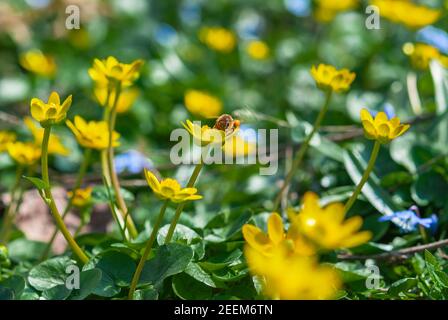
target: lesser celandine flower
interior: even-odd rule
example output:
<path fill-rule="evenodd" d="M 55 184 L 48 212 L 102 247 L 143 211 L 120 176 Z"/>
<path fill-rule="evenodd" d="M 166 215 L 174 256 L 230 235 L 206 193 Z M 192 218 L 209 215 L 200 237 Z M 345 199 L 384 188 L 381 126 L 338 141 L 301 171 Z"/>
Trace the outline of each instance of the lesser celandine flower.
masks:
<path fill-rule="evenodd" d="M 341 93 L 349 90 L 352 83 L 356 77 L 355 73 L 351 72 L 347 69 L 343 69 L 339 70 L 330 65 L 320 64 L 317 67 L 312 65 L 311 73 L 316 82 L 317 86 L 321 89 L 325 91 L 330 90 L 339 93 Z"/>
<path fill-rule="evenodd" d="M 0 153 L 7 150 L 7 148 L 8 144 L 15 141 L 16 140 L 16 136 L 15 133 L 7 131 L 0 131 Z"/>
<path fill-rule="evenodd" d="M 269 56 L 269 48 L 267 44 L 263 41 L 259 40 L 252 40 L 247 44 L 246 49 L 247 52 L 250 57 L 256 60 L 264 60 L 268 58 Z"/>
<path fill-rule="evenodd" d="M 111 87 L 108 85 L 119 83 L 122 87 L 130 86 L 138 78 L 140 69 L 143 64 L 143 60 L 136 60 L 129 64 L 122 63 L 118 61 L 115 57 L 110 56 L 104 60 L 95 59 L 93 63 L 93 67 L 88 70 L 90 77 L 95 81 L 97 85 L 104 87 Z"/>
<path fill-rule="evenodd" d="M 127 88 L 122 90 L 118 99 L 115 107 L 117 113 L 125 113 L 131 108 L 135 101 L 138 97 L 140 93 L 138 89 L 134 88 Z M 94 90 L 94 94 L 97 100 L 101 106 L 106 106 L 110 109 L 112 109 L 115 102 L 115 98 L 116 92 L 111 90 L 109 98 L 107 105 L 106 103 L 108 92 L 107 87 L 96 87 Z"/>
<path fill-rule="evenodd" d="M 409 56 L 412 66 L 417 69 L 422 70 L 428 70 L 431 60 L 436 60 L 446 67 L 448 67 L 448 57 L 443 55 L 438 49 L 432 46 L 422 43 L 418 43 L 414 44 L 408 43 L 403 46 L 403 50 L 405 54 Z"/>
<path fill-rule="evenodd" d="M 59 138 L 59 137 L 53 134 L 50 134 L 48 146 L 48 154 L 55 154 L 65 156 L 67 156 L 70 152 L 62 143 Z M 41 146 L 42 144 L 44 133 L 44 129 L 37 127 L 34 121 L 29 117 L 25 117 L 24 122 L 25 124 L 31 132 L 37 145 Z"/>
<path fill-rule="evenodd" d="M 29 71 L 38 75 L 51 78 L 55 75 L 56 69 L 56 65 L 54 60 L 52 56 L 46 55 L 41 52 L 42 51 L 36 50 L 30 50 L 20 55 L 20 59 L 19 60 L 22 67 Z"/>
<path fill-rule="evenodd" d="M 64 120 L 71 105 L 72 101 L 72 97 L 71 95 L 66 98 L 62 104 L 61 103 L 58 93 L 52 92 L 49 98 L 47 103 L 37 98 L 33 98 L 31 101 L 31 114 L 34 119 L 40 123 L 43 128 L 49 125 L 56 124 Z"/>
<path fill-rule="evenodd" d="M 341 281 L 336 271 L 330 267 L 319 265 L 317 261 L 314 257 L 306 257 L 296 254 L 292 254 L 286 248 L 281 246 L 275 248 L 270 256 L 267 256 L 247 245 L 244 250 L 248 266 L 252 274 L 263 277 L 263 293 L 267 296 L 273 299 L 296 300 L 305 300 L 328 299 L 334 298 L 335 294 L 341 285 Z"/>
<path fill-rule="evenodd" d="M 86 148 L 101 150 L 108 148 L 109 142 L 109 132 L 108 125 L 106 121 L 92 121 L 86 122 L 83 118 L 79 116 L 75 116 L 74 123 L 69 120 L 66 121 L 67 126 L 71 129 L 80 145 Z M 120 135 L 115 130 L 112 134 L 112 143 L 114 147 L 119 146 L 119 141 Z"/>
<path fill-rule="evenodd" d="M 230 115 L 224 114 L 219 117 L 212 128 L 207 125 L 200 126 L 198 123 L 194 123 L 189 120 L 182 124 L 187 131 L 193 136 L 194 142 L 198 145 L 204 146 L 212 144 L 218 144 L 225 145 L 226 140 L 234 136 L 238 130 L 240 124 L 239 120 L 234 120 Z"/>
<path fill-rule="evenodd" d="M 35 164 L 39 160 L 41 156 L 41 151 L 40 147 L 33 143 L 13 142 L 9 143 L 7 148 L 9 156 L 16 162 L 21 165 L 28 166 Z"/>
<path fill-rule="evenodd" d="M 259 228 L 253 225 L 245 224 L 242 229 L 242 232 L 248 246 L 260 253 L 266 256 L 272 256 L 274 252 L 278 247 L 283 246 L 292 252 L 307 256 L 315 254 L 314 247 L 307 243 L 301 235 L 292 229 L 285 233 L 282 219 L 278 213 L 272 213 L 268 219 L 267 226 L 267 234 L 265 233 Z"/>
<path fill-rule="evenodd" d="M 317 195 L 311 192 L 307 192 L 304 196 L 302 208 L 299 211 L 289 210 L 288 214 L 291 222 L 304 237 L 319 247 L 327 250 L 345 248 L 350 248 L 355 247 L 367 242 L 371 237 L 371 231 L 359 231 L 362 225 L 362 218 L 358 215 L 345 220 L 346 211 L 343 204 L 339 203 L 334 203 L 330 204 L 325 207 L 321 207 L 319 203 L 319 199 Z"/>
<path fill-rule="evenodd" d="M 219 52 L 226 53 L 231 52 L 234 48 L 236 44 L 236 38 L 233 32 L 227 29 L 219 27 L 203 27 L 200 31 L 199 36 L 200 40 L 212 49 Z"/>
<path fill-rule="evenodd" d="M 328 22 L 332 20 L 338 13 L 349 10 L 355 8 L 359 4 L 359 0 L 340 0 L 336 1 L 332 0 L 316 0 L 316 10 L 314 14 L 317 20 L 324 22 Z"/>
<path fill-rule="evenodd" d="M 216 117 L 220 115 L 222 110 L 222 103 L 220 99 L 206 92 L 198 90 L 187 90 L 184 96 L 184 100 L 185 106 L 191 113 L 199 116 L 205 118 L 209 118 Z"/>
<path fill-rule="evenodd" d="M 88 188 L 81 189 L 79 188 L 74 191 L 72 191 L 68 192 L 68 197 L 73 200 L 71 200 L 72 204 L 74 207 L 83 208 L 91 204 L 92 200 L 91 196 L 92 194 L 93 188 L 91 187 L 86 187 Z"/>
<path fill-rule="evenodd" d="M 203 196 L 197 195 L 197 188 L 182 188 L 177 180 L 169 178 L 163 180 L 159 182 L 156 176 L 149 170 L 145 169 L 145 176 L 149 186 L 152 190 L 160 199 L 165 200 L 169 200 L 175 203 L 178 203 L 188 201 L 192 201 L 202 199 Z"/>
<path fill-rule="evenodd" d="M 401 124 L 399 117 L 394 117 L 391 119 L 389 119 L 385 112 L 378 112 L 374 119 L 368 110 L 364 108 L 361 111 L 361 118 L 364 131 L 366 138 L 377 141 L 383 144 L 385 144 L 398 137 L 405 133 L 410 127 L 410 124 Z"/>
<path fill-rule="evenodd" d="M 434 23 L 440 18 L 442 11 L 437 9 L 433 9 L 425 6 L 419 5 L 407 0 L 372 0 L 371 3 L 379 8 L 380 15 L 396 23 L 402 24 L 411 29 L 418 29 Z"/>

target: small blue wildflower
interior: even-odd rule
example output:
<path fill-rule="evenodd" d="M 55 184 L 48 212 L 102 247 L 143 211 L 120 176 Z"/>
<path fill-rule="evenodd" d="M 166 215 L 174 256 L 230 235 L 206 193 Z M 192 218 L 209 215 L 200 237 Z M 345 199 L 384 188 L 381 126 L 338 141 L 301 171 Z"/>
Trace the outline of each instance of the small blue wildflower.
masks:
<path fill-rule="evenodd" d="M 310 15 L 311 11 L 311 1 L 309 0 L 284 0 L 284 3 L 287 10 L 294 15 L 300 17 L 305 17 Z"/>
<path fill-rule="evenodd" d="M 182 3 L 182 4 L 179 9 L 179 15 L 183 23 L 187 24 L 188 25 L 194 25 L 199 23 L 201 18 L 201 8 L 198 2 L 198 1 L 187 0 Z"/>
<path fill-rule="evenodd" d="M 163 46 L 168 46 L 166 47 L 172 46 L 176 44 L 178 39 L 176 30 L 171 26 L 167 24 L 160 24 L 160 25 L 156 27 L 154 34 L 154 38 L 156 42 Z"/>
<path fill-rule="evenodd" d="M 384 216 L 378 219 L 381 222 L 387 221 L 391 221 L 399 227 L 402 232 L 412 232 L 417 230 L 418 226 L 422 226 L 427 229 L 430 229 L 433 234 L 436 231 L 438 220 L 437 216 L 434 213 L 431 217 L 427 218 L 420 218 L 417 214 L 415 210 L 412 208 L 408 210 L 400 211 L 396 212 L 390 215 Z"/>
<path fill-rule="evenodd" d="M 114 160 L 115 167 L 115 171 L 120 174 L 126 171 L 132 174 L 137 174 L 142 172 L 144 168 L 150 169 L 154 167 L 154 166 L 151 160 L 147 158 L 141 153 L 135 150 L 131 150 L 116 156 Z"/>
<path fill-rule="evenodd" d="M 437 48 L 440 51 L 445 54 L 448 54 L 448 33 L 441 29 L 432 26 L 428 26 L 419 30 L 416 35 L 417 41 L 422 42 Z"/>
<path fill-rule="evenodd" d="M 243 39 L 256 39 L 260 38 L 263 29 L 265 25 L 264 18 L 255 12 L 249 11 L 248 12 L 244 12 L 239 16 L 238 20 L 235 25 L 238 35 Z"/>

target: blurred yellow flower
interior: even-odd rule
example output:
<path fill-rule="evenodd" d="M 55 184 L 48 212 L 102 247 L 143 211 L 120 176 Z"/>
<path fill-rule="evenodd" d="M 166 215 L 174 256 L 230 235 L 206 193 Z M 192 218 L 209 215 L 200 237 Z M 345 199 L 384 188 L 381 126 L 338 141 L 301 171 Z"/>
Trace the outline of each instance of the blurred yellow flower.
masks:
<path fill-rule="evenodd" d="M 92 121 L 86 122 L 83 118 L 79 116 L 75 116 L 73 124 L 70 120 L 66 121 L 67 126 L 71 129 L 75 136 L 79 144 L 84 147 L 99 150 L 103 150 L 109 147 L 109 130 L 108 125 L 106 121 Z M 112 146 L 115 147 L 119 146 L 119 142 L 120 134 L 115 131 L 112 134 Z"/>
<path fill-rule="evenodd" d="M 268 46 L 265 42 L 258 40 L 252 40 L 254 41 L 250 41 L 246 47 L 247 52 L 250 57 L 256 60 L 264 60 L 268 58 L 269 56 L 269 51 L 270 51 Z"/>
<path fill-rule="evenodd" d="M 48 151 L 49 154 L 56 154 L 60 155 L 65 156 L 69 155 L 70 151 L 62 144 L 58 136 L 51 133 L 49 138 Z M 24 122 L 25 124 L 31 132 L 37 145 L 42 146 L 42 144 L 44 133 L 44 129 L 37 127 L 34 121 L 29 117 L 25 117 Z"/>
<path fill-rule="evenodd" d="M 380 15 L 393 22 L 401 24 L 412 29 L 418 29 L 434 23 L 440 18 L 443 11 L 412 3 L 414 2 L 407 0 L 372 0 L 371 3 L 379 8 Z"/>
<path fill-rule="evenodd" d="M 204 118 L 209 118 L 216 117 L 220 115 L 222 110 L 222 102 L 216 97 L 205 92 L 197 90 L 187 90 L 184 97 L 184 102 L 187 110 L 194 114 Z"/>
<path fill-rule="evenodd" d="M 41 148 L 33 143 L 12 142 L 8 144 L 8 152 L 10 157 L 16 162 L 21 165 L 29 166 L 35 163 L 40 159 L 41 155 Z"/>
<path fill-rule="evenodd" d="M 362 225 L 362 218 L 358 215 L 345 220 L 345 211 L 343 203 L 333 203 L 323 208 L 319 204 L 319 198 L 315 193 L 307 192 L 304 196 L 302 208 L 297 212 L 292 209 L 288 210 L 289 219 L 294 226 L 305 238 L 321 248 L 329 250 L 355 247 L 367 242 L 371 237 L 371 231 L 359 231 Z"/>
<path fill-rule="evenodd" d="M 30 50 L 20 55 L 19 61 L 21 66 L 27 70 L 38 75 L 51 78 L 55 75 L 56 71 L 56 65 L 54 60 L 51 56 L 43 54 L 40 50 Z"/>
<path fill-rule="evenodd" d="M 116 109 L 117 113 L 125 113 L 131 108 L 135 101 L 138 97 L 140 93 L 138 89 L 132 88 L 127 88 L 122 90 L 118 98 Z M 94 94 L 97 100 L 101 106 L 105 106 L 107 98 L 107 91 L 108 91 L 106 87 L 96 87 L 94 90 Z M 115 90 L 111 90 L 109 98 L 108 105 L 107 103 L 108 108 L 112 108 L 114 104 L 115 100 Z"/>
<path fill-rule="evenodd" d="M 7 131 L 0 131 L 0 153 L 6 151 L 7 149 L 8 144 L 15 141 L 16 139 L 16 137 L 15 133 Z"/>
<path fill-rule="evenodd" d="M 372 140 L 376 140 L 383 144 L 385 144 L 398 137 L 405 133 L 411 126 L 408 124 L 401 124 L 399 118 L 395 117 L 389 120 L 385 112 L 380 112 L 373 118 L 369 111 L 365 108 L 361 110 L 360 115 L 365 135 L 368 139 Z"/>
<path fill-rule="evenodd" d="M 145 176 L 148 184 L 152 190 L 160 199 L 165 200 L 169 200 L 175 203 L 178 203 L 188 201 L 192 201 L 202 199 L 202 196 L 197 194 L 197 188 L 182 188 L 177 180 L 169 178 L 163 180 L 159 182 L 155 175 L 149 170 L 145 169 Z"/>
<path fill-rule="evenodd" d="M 325 91 L 330 90 L 340 93 L 350 90 L 350 86 L 356 77 L 355 73 L 351 72 L 347 69 L 337 70 L 334 66 L 322 64 L 319 64 L 317 67 L 313 65 L 311 69 L 311 73 L 316 82 L 318 88 Z"/>
<path fill-rule="evenodd" d="M 355 8 L 359 4 L 359 0 L 340 0 L 336 1 L 332 0 L 316 0 L 316 8 L 314 14 L 318 21 L 327 22 L 331 21 L 338 13 L 349 10 Z"/>
<path fill-rule="evenodd" d="M 112 88 L 118 83 L 125 87 L 130 86 L 139 76 L 139 70 L 143 64 L 143 60 L 136 60 L 129 64 L 125 64 L 118 61 L 115 57 L 110 56 L 104 60 L 94 59 L 93 67 L 88 70 L 88 72 L 93 81 L 99 86 Z"/>
<path fill-rule="evenodd" d="M 446 67 L 448 67 L 448 57 L 444 56 L 438 49 L 432 46 L 426 44 L 420 43 L 413 44 L 411 43 L 406 43 L 403 48 L 404 53 L 409 56 L 412 66 L 417 69 L 424 70 L 428 70 L 431 60 L 437 60 Z"/>
<path fill-rule="evenodd" d="M 59 95 L 55 92 L 52 92 L 49 98 L 47 103 L 37 98 L 33 98 L 31 101 L 31 114 L 34 119 L 40 123 L 42 127 L 58 123 L 62 121 L 66 118 L 67 112 L 71 105 L 72 101 L 72 96 L 67 97 L 65 101 L 61 104 Z"/>
<path fill-rule="evenodd" d="M 74 193 L 72 191 L 68 192 L 68 197 L 73 200 L 72 201 L 73 206 L 80 208 L 82 208 L 87 206 L 92 203 L 92 199 L 91 197 L 93 188 L 91 187 L 86 187 L 88 188 L 80 189 L 76 189 Z"/>
<path fill-rule="evenodd" d="M 233 32 L 227 29 L 219 27 L 204 27 L 199 31 L 199 36 L 200 40 L 210 48 L 217 51 L 225 53 L 231 52 L 234 48 L 236 44 L 236 38 Z"/>
<path fill-rule="evenodd" d="M 246 156 L 247 155 L 254 154 L 256 151 L 257 144 L 254 142 L 244 140 L 241 136 L 237 135 L 236 135 L 227 140 L 224 146 L 224 153 L 231 156 L 236 157 Z"/>
<path fill-rule="evenodd" d="M 338 290 L 341 286 L 341 281 L 337 272 L 329 266 L 320 266 L 314 257 L 306 257 L 296 254 L 292 254 L 283 247 L 278 247 L 273 250 L 271 256 L 266 256 L 249 246 L 245 246 L 244 253 L 251 273 L 257 275 L 262 276 L 264 280 L 263 287 L 263 291 L 265 295 L 273 299 L 292 300 L 306 300 L 329 299 L 334 298 Z"/>
<path fill-rule="evenodd" d="M 285 247 L 285 249 L 291 252 L 306 256 L 309 256 L 315 254 L 314 248 L 311 244 L 306 242 L 304 238 L 297 232 L 289 230 L 285 233 L 282 219 L 278 213 L 272 213 L 268 219 L 267 226 L 267 234 L 257 227 L 249 224 L 245 224 L 242 229 L 242 232 L 248 246 L 255 250 L 259 253 L 266 256 L 272 256 L 274 251 L 280 247 Z"/>

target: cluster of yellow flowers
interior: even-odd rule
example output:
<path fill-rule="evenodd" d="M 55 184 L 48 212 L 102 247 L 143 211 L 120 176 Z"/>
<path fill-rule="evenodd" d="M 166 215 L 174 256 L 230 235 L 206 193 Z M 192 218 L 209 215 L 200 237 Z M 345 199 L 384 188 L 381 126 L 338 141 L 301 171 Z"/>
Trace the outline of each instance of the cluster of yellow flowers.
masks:
<path fill-rule="evenodd" d="M 309 192 L 305 194 L 302 207 L 298 210 L 288 209 L 289 227 L 285 233 L 282 218 L 276 213 L 272 213 L 267 222 L 267 234 L 257 227 L 247 224 L 242 228 L 243 235 L 246 241 L 245 254 L 250 269 L 252 273 L 263 277 L 265 294 L 272 298 L 289 299 L 328 299 L 334 297 L 342 284 L 337 271 L 327 266 L 319 264 L 317 254 L 321 251 L 350 248 L 363 244 L 371 238 L 371 233 L 367 231 L 359 231 L 362 224 L 362 217 L 356 216 L 345 220 L 345 210 L 343 205 L 339 203 L 334 203 L 324 207 L 319 206 L 319 199 L 316 194 Z"/>
<path fill-rule="evenodd" d="M 344 69 L 338 70 L 334 67 L 330 65 L 320 64 L 317 67 L 312 65 L 311 73 L 316 82 L 317 86 L 321 89 L 325 91 L 330 90 L 334 92 L 341 93 L 349 90 L 351 84 L 354 80 L 356 76 L 355 73 L 350 72 L 348 69 Z"/>
<path fill-rule="evenodd" d="M 436 22 L 440 17 L 442 12 L 439 10 L 416 4 L 408 0 L 372 0 L 371 4 L 379 7 L 380 15 L 395 23 L 401 24 L 412 29 L 418 29 Z"/>
<path fill-rule="evenodd" d="M 316 8 L 314 13 L 315 17 L 318 21 L 327 22 L 331 21 L 338 13 L 352 9 L 356 8 L 360 2 L 357 0 L 341 0 L 337 1 L 331 0 L 316 0 Z"/>
<path fill-rule="evenodd" d="M 448 67 L 448 56 L 443 55 L 438 49 L 430 45 L 422 43 L 415 43 L 417 44 L 410 43 L 406 43 L 403 47 L 404 53 L 409 56 L 412 65 L 415 69 L 422 70 L 427 70 L 431 61 L 436 60 L 440 62 L 443 66 Z"/>
<path fill-rule="evenodd" d="M 229 53 L 235 48 L 236 44 L 236 38 L 235 34 L 231 31 L 227 29 L 220 27 L 202 27 L 199 33 L 199 39 L 210 48 L 216 51 L 223 53 Z"/>

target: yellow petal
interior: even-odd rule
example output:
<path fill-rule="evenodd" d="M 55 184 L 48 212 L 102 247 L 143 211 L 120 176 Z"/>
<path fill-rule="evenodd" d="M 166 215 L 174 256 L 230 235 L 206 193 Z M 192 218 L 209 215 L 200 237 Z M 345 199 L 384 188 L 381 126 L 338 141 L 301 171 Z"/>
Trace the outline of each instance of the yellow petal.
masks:
<path fill-rule="evenodd" d="M 383 112 L 378 112 L 374 120 L 374 124 L 376 128 L 382 124 L 386 123 L 388 120 L 387 115 Z"/>
<path fill-rule="evenodd" d="M 156 177 L 150 170 L 146 169 L 145 170 L 145 176 L 148 183 L 148 184 L 153 191 L 159 191 L 160 189 L 160 184 L 157 178 Z"/>
<path fill-rule="evenodd" d="M 267 227 L 268 231 L 268 235 L 271 240 L 274 244 L 278 244 L 283 240 L 285 236 L 284 232 L 282 219 L 279 214 L 275 213 L 272 213 L 268 220 Z"/>
<path fill-rule="evenodd" d="M 242 230 L 243 236 L 246 241 L 250 246 L 256 250 L 261 252 L 265 252 L 271 248 L 271 242 L 268 236 L 264 233 L 258 228 L 252 225 L 247 224 L 243 226 Z"/>
<path fill-rule="evenodd" d="M 49 99 L 48 100 L 48 104 L 53 104 L 57 106 L 61 105 L 60 104 L 60 98 L 58 94 L 58 93 L 53 91 L 50 95 Z"/>
<path fill-rule="evenodd" d="M 361 120 L 364 122 L 365 121 L 367 121 L 373 123 L 374 120 L 373 119 L 372 115 L 370 113 L 367 109 L 363 108 L 360 113 Z"/>

